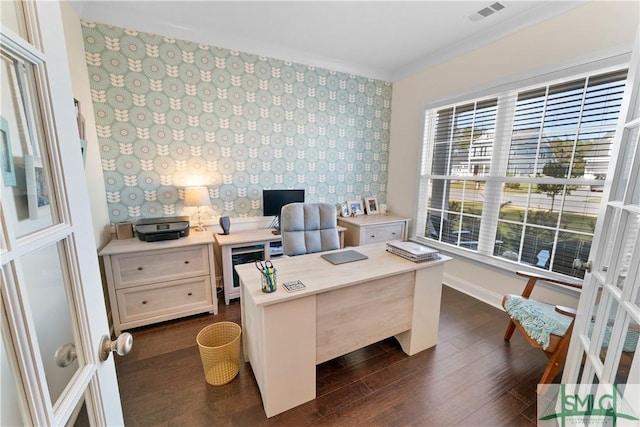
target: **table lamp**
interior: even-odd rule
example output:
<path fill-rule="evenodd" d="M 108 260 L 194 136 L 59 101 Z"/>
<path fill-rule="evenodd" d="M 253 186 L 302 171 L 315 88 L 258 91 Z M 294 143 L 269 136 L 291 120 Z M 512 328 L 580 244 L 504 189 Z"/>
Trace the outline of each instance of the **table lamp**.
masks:
<path fill-rule="evenodd" d="M 196 228 L 197 231 L 204 231 L 204 227 L 202 221 L 200 211 L 200 206 L 206 206 L 210 205 L 210 201 L 208 189 L 207 187 L 187 187 L 185 190 L 184 202 L 184 206 L 197 206 L 198 224 Z"/>

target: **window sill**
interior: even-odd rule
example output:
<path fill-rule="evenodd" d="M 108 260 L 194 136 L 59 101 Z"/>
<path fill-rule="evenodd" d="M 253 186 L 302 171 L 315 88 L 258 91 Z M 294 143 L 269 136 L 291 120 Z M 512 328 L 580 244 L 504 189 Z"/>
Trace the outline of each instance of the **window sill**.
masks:
<path fill-rule="evenodd" d="M 580 281 L 581 279 L 522 264 L 504 259 L 499 257 L 482 255 L 473 251 L 441 243 L 437 241 L 429 239 L 417 237 L 412 237 L 411 240 L 423 245 L 434 248 L 449 256 L 478 264 L 487 269 L 502 273 L 508 272 L 514 275 L 518 271 L 526 271 L 538 274 L 542 274 L 560 280 L 565 280 L 569 278 Z M 580 295 L 580 290 L 544 282 L 540 282 L 537 286 L 541 286 L 573 296 Z"/>

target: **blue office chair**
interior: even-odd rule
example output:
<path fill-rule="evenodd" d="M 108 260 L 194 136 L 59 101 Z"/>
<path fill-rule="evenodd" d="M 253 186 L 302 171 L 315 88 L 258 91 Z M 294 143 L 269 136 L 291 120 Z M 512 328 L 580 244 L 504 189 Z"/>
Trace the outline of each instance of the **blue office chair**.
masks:
<path fill-rule="evenodd" d="M 335 206 L 328 203 L 292 203 L 282 207 L 280 220 L 283 250 L 284 255 L 292 256 L 338 249 L 340 248 L 339 236 L 337 226 L 337 215 Z"/>

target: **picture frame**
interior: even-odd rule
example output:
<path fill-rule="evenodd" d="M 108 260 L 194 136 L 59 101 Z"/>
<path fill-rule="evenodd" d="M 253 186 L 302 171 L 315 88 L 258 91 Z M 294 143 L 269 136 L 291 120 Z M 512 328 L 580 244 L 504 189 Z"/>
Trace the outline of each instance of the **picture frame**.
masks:
<path fill-rule="evenodd" d="M 36 120 L 34 114 L 34 107 L 30 101 L 34 99 L 31 95 L 29 86 L 26 81 L 26 72 L 22 62 L 14 61 L 11 74 L 12 83 L 19 91 L 20 96 L 17 100 L 17 105 L 19 109 L 18 125 L 20 132 L 24 139 L 22 142 L 24 156 L 31 156 L 34 167 L 43 167 L 43 162 L 38 142 L 36 137 L 37 133 L 35 127 Z"/>
<path fill-rule="evenodd" d="M 364 204 L 365 210 L 367 215 L 372 215 L 379 214 L 380 212 L 377 197 L 373 196 L 369 196 L 371 197 L 365 197 L 364 200 Z"/>
<path fill-rule="evenodd" d="M 350 211 L 348 203 L 344 202 L 339 204 L 339 212 L 342 217 L 347 217 L 350 215 Z"/>
<path fill-rule="evenodd" d="M 351 216 L 356 216 L 364 214 L 363 203 L 362 205 L 362 200 L 351 200 L 349 201 L 348 202 L 349 212 Z"/>
<path fill-rule="evenodd" d="M 38 208 L 50 205 L 49 187 L 48 189 L 47 177 L 46 179 L 44 168 L 36 167 L 35 170 L 35 183 L 36 203 Z"/>
<path fill-rule="evenodd" d="M 8 121 L 4 117 L 0 116 L 0 152 L 2 175 L 4 186 L 16 186 L 16 176 L 11 144 Z"/>

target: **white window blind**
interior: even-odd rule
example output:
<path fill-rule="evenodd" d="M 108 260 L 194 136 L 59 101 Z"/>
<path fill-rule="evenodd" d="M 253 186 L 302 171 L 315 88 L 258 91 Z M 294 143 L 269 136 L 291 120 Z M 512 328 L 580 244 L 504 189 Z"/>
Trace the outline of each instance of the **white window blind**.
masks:
<path fill-rule="evenodd" d="M 608 167 L 614 134 L 626 78 L 626 69 L 603 73 L 577 77 L 507 92 L 488 97 L 427 110 L 425 114 L 425 136 L 419 200 L 420 206 L 417 237 L 452 245 L 487 256 L 495 256 L 568 275 L 581 276 L 581 272 L 572 270 L 573 258 L 587 259 L 601 201 L 601 192 Z"/>

